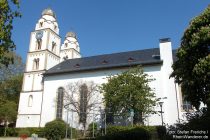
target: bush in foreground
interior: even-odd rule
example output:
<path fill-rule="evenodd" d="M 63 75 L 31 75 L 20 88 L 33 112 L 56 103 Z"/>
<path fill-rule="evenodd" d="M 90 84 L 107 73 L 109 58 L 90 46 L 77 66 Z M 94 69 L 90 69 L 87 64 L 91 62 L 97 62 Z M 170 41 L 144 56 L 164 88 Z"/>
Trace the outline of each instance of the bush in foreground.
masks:
<path fill-rule="evenodd" d="M 28 136 L 31 136 L 33 133 L 38 134 L 39 137 L 44 137 L 44 128 L 9 128 L 11 127 L 7 128 L 7 135 L 5 136 L 14 137 L 19 137 L 19 136 L 24 134 Z M 0 136 L 4 136 L 4 128 L 2 127 L 0 127 Z"/>
<path fill-rule="evenodd" d="M 45 133 L 45 137 L 49 140 L 60 140 L 65 137 L 66 124 L 65 123 L 63 120 L 53 120 L 55 121 L 48 122 L 45 126 L 45 131 L 44 129 Z"/>
<path fill-rule="evenodd" d="M 149 132 L 146 128 L 138 126 L 132 127 L 115 126 L 109 126 L 107 129 L 107 135 L 105 136 L 97 137 L 96 140 L 139 140 L 137 139 L 144 140 L 149 140 L 151 136 Z"/>

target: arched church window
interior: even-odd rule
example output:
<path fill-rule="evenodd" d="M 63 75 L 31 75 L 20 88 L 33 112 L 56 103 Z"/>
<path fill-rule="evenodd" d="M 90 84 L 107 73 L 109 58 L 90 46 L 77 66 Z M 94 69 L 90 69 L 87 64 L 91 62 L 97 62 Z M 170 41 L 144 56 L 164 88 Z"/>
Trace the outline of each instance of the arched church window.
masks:
<path fill-rule="evenodd" d="M 33 64 L 33 69 L 35 70 L 39 69 L 39 58 L 35 58 L 37 59 L 34 59 Z"/>
<path fill-rule="evenodd" d="M 68 47 L 68 43 L 65 43 L 65 47 Z"/>
<path fill-rule="evenodd" d="M 43 22 L 39 22 L 39 27 L 42 27 L 43 26 Z"/>
<path fill-rule="evenodd" d="M 57 95 L 57 105 L 56 118 L 58 119 L 62 119 L 63 105 L 63 99 L 64 93 L 64 89 L 65 88 L 62 87 L 58 88 Z"/>
<path fill-rule="evenodd" d="M 54 30 L 58 29 L 57 28 L 56 24 L 54 27 Z"/>
<path fill-rule="evenodd" d="M 37 39 L 37 49 L 40 50 L 42 45 L 42 39 Z"/>
<path fill-rule="evenodd" d="M 53 40 L 52 45 L 52 52 L 55 52 L 56 50 L 56 44 Z"/>
<path fill-rule="evenodd" d="M 28 99 L 28 107 L 32 107 L 33 103 L 33 96 L 31 94 Z"/>
<path fill-rule="evenodd" d="M 79 97 L 80 101 L 80 105 L 79 109 L 80 111 L 79 118 L 79 122 L 82 123 L 86 122 L 87 114 L 87 102 L 88 102 L 87 98 L 88 92 L 88 88 L 86 84 L 84 84 L 80 86 L 80 99 Z"/>

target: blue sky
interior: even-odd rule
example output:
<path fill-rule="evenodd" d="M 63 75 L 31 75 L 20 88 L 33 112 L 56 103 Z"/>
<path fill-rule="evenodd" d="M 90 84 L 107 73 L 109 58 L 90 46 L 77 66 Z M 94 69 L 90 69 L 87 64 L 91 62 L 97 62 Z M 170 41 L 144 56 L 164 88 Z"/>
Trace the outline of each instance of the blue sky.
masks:
<path fill-rule="evenodd" d="M 154 48 L 159 47 L 159 39 L 167 37 L 171 38 L 173 47 L 174 49 L 180 46 L 180 40 L 191 19 L 202 12 L 210 3 L 208 0 L 193 1 L 191 0 L 177 0 L 173 1 L 167 0 L 112 0 L 21 0 L 20 6 L 20 10 L 22 14 L 22 18 L 19 19 L 15 19 L 13 32 L 12 36 L 17 46 L 17 53 L 22 56 L 24 62 L 25 61 L 29 46 L 30 32 L 35 29 L 35 25 L 41 15 L 41 13 L 44 9 L 49 7 L 53 9 L 56 14 L 58 23 L 60 30 L 59 34 L 62 38 L 62 42 L 63 42 L 65 35 L 68 31 L 72 31 L 76 32 L 80 46 L 82 56 L 88 56 L 118 52 L 137 50 L 148 48 Z"/>

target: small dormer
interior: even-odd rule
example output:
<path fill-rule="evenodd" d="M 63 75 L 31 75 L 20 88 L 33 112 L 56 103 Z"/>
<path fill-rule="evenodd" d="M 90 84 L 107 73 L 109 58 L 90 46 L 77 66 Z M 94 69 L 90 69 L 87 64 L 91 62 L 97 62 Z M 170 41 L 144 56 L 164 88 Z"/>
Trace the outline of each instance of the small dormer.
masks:
<path fill-rule="evenodd" d="M 58 25 L 56 18 L 56 16 L 52 9 L 48 8 L 44 10 L 43 11 L 41 17 L 38 21 L 36 25 L 35 31 L 36 30 L 37 30 L 49 28 L 58 34 L 59 34 L 59 30 Z"/>

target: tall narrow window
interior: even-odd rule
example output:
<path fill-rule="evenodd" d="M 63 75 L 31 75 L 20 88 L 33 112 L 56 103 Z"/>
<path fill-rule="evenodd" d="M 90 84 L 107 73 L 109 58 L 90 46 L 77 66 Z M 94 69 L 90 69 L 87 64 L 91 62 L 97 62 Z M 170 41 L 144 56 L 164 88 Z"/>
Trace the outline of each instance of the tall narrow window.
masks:
<path fill-rule="evenodd" d="M 52 52 L 55 52 L 56 50 L 56 44 L 53 40 L 52 45 Z"/>
<path fill-rule="evenodd" d="M 42 27 L 43 26 L 43 22 L 40 22 L 39 25 L 39 27 Z"/>
<path fill-rule="evenodd" d="M 63 100 L 64 92 L 64 88 L 61 87 L 59 88 L 58 89 L 57 95 L 58 93 L 57 98 L 57 107 L 56 118 L 58 119 L 62 119 L 63 105 Z"/>
<path fill-rule="evenodd" d="M 37 58 L 33 60 L 33 70 L 35 70 L 39 69 L 39 58 Z"/>
<path fill-rule="evenodd" d="M 80 108 L 79 122 L 82 123 L 86 123 L 87 113 L 87 99 L 88 89 L 86 84 L 83 84 L 80 88 L 80 106 L 79 110 Z"/>
<path fill-rule="evenodd" d="M 42 45 L 42 39 L 37 39 L 37 49 L 40 50 Z"/>
<path fill-rule="evenodd" d="M 193 108 L 191 104 L 192 103 L 186 100 L 185 96 L 183 96 L 182 99 L 183 99 L 182 102 L 182 109 L 187 112 L 191 110 L 193 110 Z"/>
<path fill-rule="evenodd" d="M 28 99 L 28 107 L 32 107 L 33 103 L 33 96 L 31 94 Z"/>

